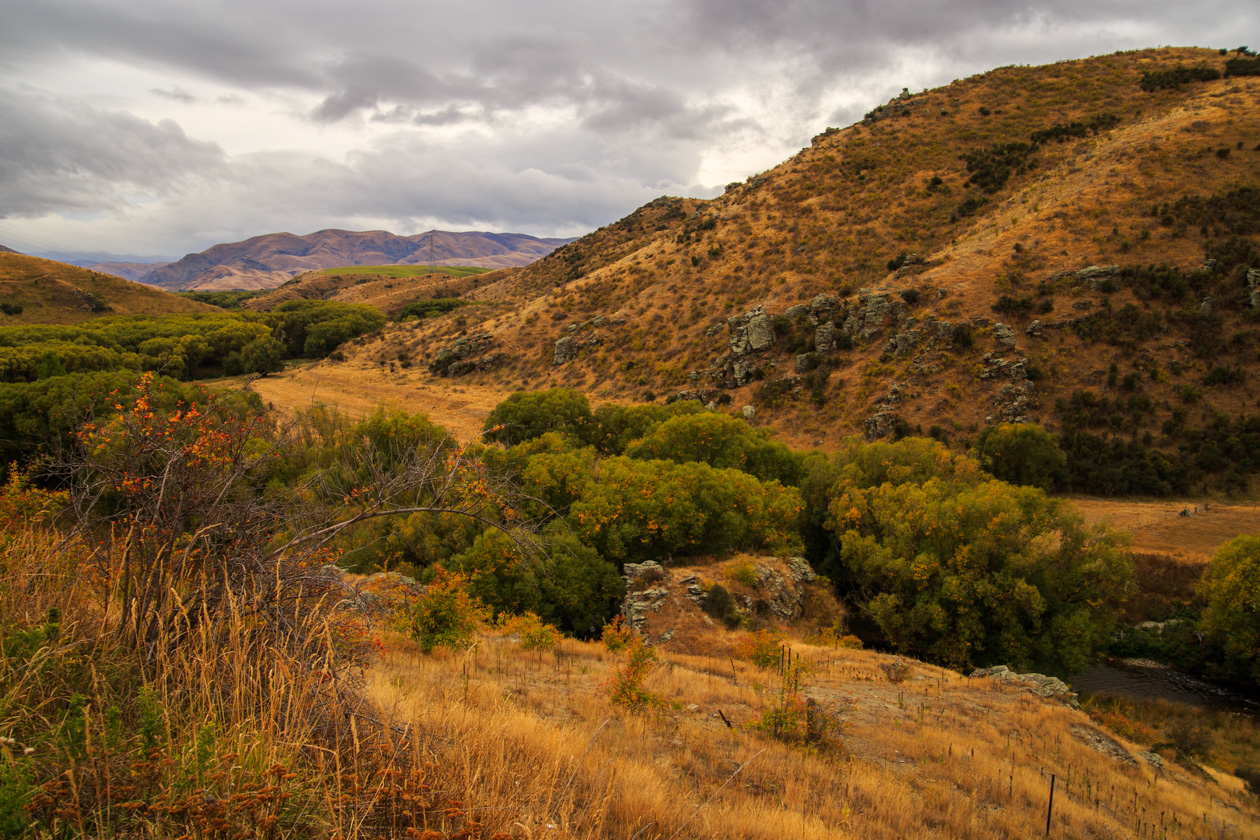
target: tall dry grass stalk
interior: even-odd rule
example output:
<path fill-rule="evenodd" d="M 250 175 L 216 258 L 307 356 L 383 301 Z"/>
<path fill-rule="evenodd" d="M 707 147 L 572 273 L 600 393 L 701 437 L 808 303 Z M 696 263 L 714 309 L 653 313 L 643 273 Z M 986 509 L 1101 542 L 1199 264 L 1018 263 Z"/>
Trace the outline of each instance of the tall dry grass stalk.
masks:
<path fill-rule="evenodd" d="M 61 837 L 357 837 L 414 836 L 430 829 L 443 836 L 476 829 L 461 797 L 430 783 L 434 771 L 420 745 L 432 735 L 394 726 L 365 701 L 353 673 L 341 665 L 363 645 L 358 613 L 327 595 L 294 605 L 283 645 L 262 608 L 271 598 L 227 592 L 215 614 L 203 599 L 194 610 L 176 606 L 151 644 L 138 649 L 121 626 L 116 592 L 88 561 L 90 547 L 50 532 L 27 529 L 4 533 L 5 553 L 0 568 L 0 738 L 0 827 L 6 836 Z"/>

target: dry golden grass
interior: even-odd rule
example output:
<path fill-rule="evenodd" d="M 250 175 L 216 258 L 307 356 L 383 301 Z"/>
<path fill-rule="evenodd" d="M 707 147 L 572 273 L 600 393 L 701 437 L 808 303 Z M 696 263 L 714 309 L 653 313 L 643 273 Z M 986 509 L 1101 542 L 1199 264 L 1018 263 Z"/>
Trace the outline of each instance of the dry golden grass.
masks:
<path fill-rule="evenodd" d="M 743 662 L 697 654 L 664 654 L 646 686 L 673 704 L 659 715 L 632 715 L 612 706 L 603 687 L 621 657 L 597 644 L 566 640 L 552 653 L 523 653 L 512 639 L 489 635 L 468 653 L 424 656 L 406 639 L 391 640 L 389 655 L 372 671 L 368 694 L 394 718 L 425 734 L 426 757 L 441 770 L 446 788 L 481 806 L 485 829 L 522 837 L 695 838 L 1020 838 L 1044 833 L 1050 774 L 1057 776 L 1051 837 L 1153 837 L 1260 836 L 1255 801 L 1240 793 L 1232 778 L 1215 779 L 1172 763 L 1160 772 L 1143 763 L 1123 764 L 1084 744 L 1075 733 L 1098 730 L 1084 714 L 997 684 L 914 663 L 905 682 L 894 685 L 883 675 L 881 654 L 792 645 L 816 669 L 806 694 L 846 710 L 842 752 L 787 744 L 749 728 L 768 703 L 776 675 Z"/>
<path fill-rule="evenodd" d="M 1189 560 L 1203 562 L 1210 558 L 1223 544 L 1239 535 L 1260 533 L 1260 505 L 1198 499 L 1166 502 L 1077 498 L 1070 500 L 1091 524 L 1101 522 L 1133 533 L 1132 549 L 1138 553 L 1158 553 L 1182 555 Z M 1183 510 L 1192 510 L 1193 516 L 1180 516 Z"/>
<path fill-rule="evenodd" d="M 152 315 L 222 311 L 211 306 L 182 298 L 162 290 L 59 262 L 13 253 L 0 252 L 0 300 L 23 307 L 20 315 L 0 315 L 0 325 L 21 324 L 73 324 L 95 317 L 110 315 Z M 93 312 L 93 297 L 109 308 Z"/>

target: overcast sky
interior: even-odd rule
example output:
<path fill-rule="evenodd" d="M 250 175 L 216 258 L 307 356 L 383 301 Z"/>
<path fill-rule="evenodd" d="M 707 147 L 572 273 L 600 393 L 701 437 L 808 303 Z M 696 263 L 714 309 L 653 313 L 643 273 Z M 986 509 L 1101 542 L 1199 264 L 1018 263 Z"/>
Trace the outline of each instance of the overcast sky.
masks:
<path fill-rule="evenodd" d="M 0 0 L 0 243 L 25 251 L 173 255 L 269 232 L 308 233 L 322 228 L 385 229 L 406 235 L 435 228 L 571 236 L 611 222 L 660 194 L 712 197 L 724 184 L 778 164 L 828 125 L 846 126 L 905 87 L 918 91 L 1005 64 L 1032 64 L 1163 44 L 1232 47 L 1260 40 L 1260 5 L 1251 0 L 1045 0 L 1036 4 L 998 0 L 635 0 L 472 0 L 441 4 L 409 0 Z"/>

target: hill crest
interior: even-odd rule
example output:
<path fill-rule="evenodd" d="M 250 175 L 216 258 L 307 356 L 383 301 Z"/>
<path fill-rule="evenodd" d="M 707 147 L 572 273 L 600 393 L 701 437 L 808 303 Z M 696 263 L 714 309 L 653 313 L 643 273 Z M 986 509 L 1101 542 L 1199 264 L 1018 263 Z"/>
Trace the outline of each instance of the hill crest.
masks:
<path fill-rule="evenodd" d="M 1212 50 L 1163 48 L 1036 67 L 1006 67 L 921 94 L 902 94 L 848 129 L 827 129 L 795 157 L 709 201 L 662 198 L 524 268 L 505 272 L 467 296 L 512 306 L 459 315 L 388 333 L 364 351 L 363 362 L 377 366 L 402 357 L 430 361 L 464 334 L 484 334 L 481 355 L 458 367 L 478 384 L 510 390 L 566 385 L 603 399 L 636 400 L 688 396 L 755 411 L 756 422 L 776 427 L 795 445 L 835 446 L 844 435 L 932 434 L 966 444 L 987 424 L 1022 419 L 1099 434 L 1150 434 L 1156 446 L 1178 447 L 1177 424 L 1189 430 L 1218 413 L 1238 419 L 1252 411 L 1260 392 L 1255 309 L 1245 297 L 1260 231 L 1253 190 L 1260 190 L 1260 78 L 1247 75 L 1176 83 L 1178 66 L 1221 71 L 1228 58 Z M 1147 267 L 1168 265 L 1185 288 L 1175 300 L 1153 288 Z M 1213 258 L 1221 269 L 1211 276 L 1194 273 Z M 1077 391 L 1101 407 L 1072 406 Z"/>
<path fill-rule="evenodd" d="M 527 265 L 572 240 L 539 238 L 521 234 L 504 233 L 431 231 L 410 236 L 400 236 L 384 231 L 357 232 L 328 229 L 302 236 L 286 233 L 266 234 L 235 243 L 222 243 L 151 271 L 139 278 L 145 283 L 174 290 L 268 289 L 278 287 L 296 275 L 320 269 L 364 265 L 451 265 L 496 268 Z"/>
<path fill-rule="evenodd" d="M 6 305 L 4 314 L 0 314 L 0 325 L 33 324 L 70 324 L 105 315 L 156 315 L 218 311 L 213 307 L 182 298 L 163 290 L 80 267 L 6 250 L 0 253 L 0 298 Z"/>

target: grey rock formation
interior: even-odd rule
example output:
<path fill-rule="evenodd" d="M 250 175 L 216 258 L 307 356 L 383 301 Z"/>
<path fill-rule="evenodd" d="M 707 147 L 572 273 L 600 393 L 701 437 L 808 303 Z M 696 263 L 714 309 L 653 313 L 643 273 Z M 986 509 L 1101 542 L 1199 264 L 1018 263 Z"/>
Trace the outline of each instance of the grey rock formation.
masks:
<path fill-rule="evenodd" d="M 1004 385 L 994 399 L 995 414 L 986 418 L 986 423 L 991 424 L 996 422 L 1009 423 L 1024 423 L 1033 422 L 1027 411 L 1040 406 L 1034 385 L 1029 382 Z"/>
<path fill-rule="evenodd" d="M 647 561 L 640 564 L 628 563 L 623 566 L 623 575 L 626 581 L 627 587 L 632 587 L 640 581 L 654 581 L 661 580 L 665 574 L 663 567 L 655 561 Z"/>
<path fill-rule="evenodd" d="M 1039 697 L 1060 702 L 1075 708 L 1080 708 L 1076 693 L 1068 685 L 1058 678 L 1035 673 L 1020 674 L 1003 665 L 990 668 L 976 669 L 970 674 L 970 678 L 989 678 L 1011 683 Z"/>
<path fill-rule="evenodd" d="M 1043 334 L 1044 326 L 1041 320 L 1035 320 L 1026 327 L 1025 331 L 1028 336 L 1035 337 L 1041 337 Z"/>
<path fill-rule="evenodd" d="M 1050 282 L 1054 283 L 1066 280 L 1085 285 L 1092 290 L 1098 290 L 1105 280 L 1119 275 L 1121 266 L 1115 265 L 1107 266 L 1090 266 L 1074 271 L 1061 271 L 1051 275 Z"/>
<path fill-rule="evenodd" d="M 628 593 L 623 604 L 623 614 L 631 628 L 640 633 L 645 632 L 648 619 L 648 612 L 659 612 L 669 594 L 669 589 L 662 587 Z"/>
<path fill-rule="evenodd" d="M 834 324 L 830 322 L 825 322 L 818 325 L 815 331 L 815 348 L 818 353 L 826 353 L 831 351 L 835 344 L 835 334 L 836 332 Z"/>
<path fill-rule="evenodd" d="M 759 305 L 745 314 L 728 319 L 729 337 L 729 345 L 732 354 L 737 357 L 765 350 L 773 345 L 776 337 L 770 315 L 763 306 Z"/>
<path fill-rule="evenodd" d="M 879 410 L 864 422 L 864 432 L 867 439 L 873 440 L 883 438 L 893 433 L 895 427 L 901 419 L 898 413 L 887 410 Z"/>
<path fill-rule="evenodd" d="M 555 342 L 553 360 L 553 366 L 558 366 L 563 364 L 570 360 L 575 354 L 577 347 L 572 336 L 566 335 Z"/>
<path fill-rule="evenodd" d="M 1098 729 L 1080 724 L 1076 724 L 1071 727 L 1073 737 L 1095 750 L 1125 764 L 1137 767 L 1138 761 L 1115 740 Z"/>
<path fill-rule="evenodd" d="M 1015 381 L 1027 379 L 1026 365 L 1028 360 L 1023 357 L 1017 357 L 1009 360 L 1004 358 L 995 357 L 993 353 L 987 353 L 983 358 L 984 367 L 979 374 L 979 378 L 983 380 L 998 379 L 1009 379 Z"/>
<path fill-rule="evenodd" d="M 841 305 L 840 299 L 830 294 L 824 293 L 816 296 L 809 304 L 809 321 L 816 326 L 832 318 Z"/>
<path fill-rule="evenodd" d="M 881 354 L 883 359 L 888 359 L 898 357 L 904 357 L 910 354 L 920 342 L 921 331 L 917 329 L 909 329 L 893 336 L 886 344 Z"/>
<path fill-rule="evenodd" d="M 1012 349 L 1016 346 L 1016 334 L 1012 328 L 1002 323 L 996 323 L 994 326 L 994 337 L 999 344 Z"/>

